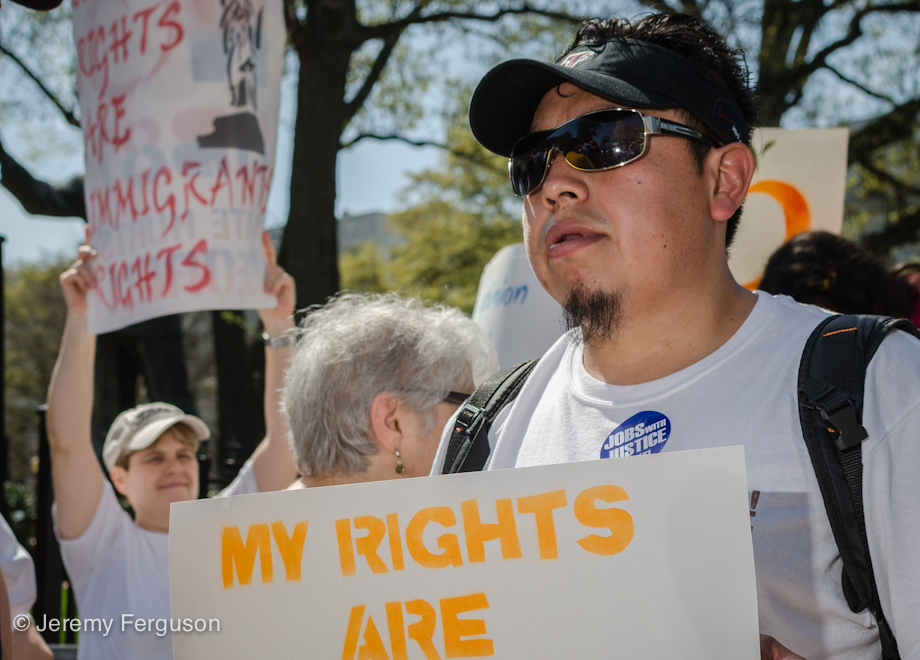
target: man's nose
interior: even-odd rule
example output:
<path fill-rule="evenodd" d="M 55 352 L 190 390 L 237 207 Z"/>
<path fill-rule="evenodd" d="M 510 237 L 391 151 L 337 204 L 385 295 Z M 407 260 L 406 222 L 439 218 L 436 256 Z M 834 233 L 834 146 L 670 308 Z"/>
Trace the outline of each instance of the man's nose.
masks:
<path fill-rule="evenodd" d="M 554 209 L 558 203 L 564 200 L 571 202 L 583 201 L 587 199 L 588 191 L 584 178 L 590 173 L 581 172 L 570 165 L 559 151 L 553 150 L 548 157 L 552 159 L 542 185 L 541 189 L 538 193 L 546 206 Z"/>

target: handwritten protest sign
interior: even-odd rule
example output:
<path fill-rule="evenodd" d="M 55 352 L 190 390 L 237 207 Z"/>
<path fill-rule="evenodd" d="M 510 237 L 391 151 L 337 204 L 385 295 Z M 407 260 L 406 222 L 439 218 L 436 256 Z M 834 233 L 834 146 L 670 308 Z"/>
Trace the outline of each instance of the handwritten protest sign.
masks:
<path fill-rule="evenodd" d="M 506 246 L 498 251 L 485 267 L 481 277 L 472 318 L 486 334 L 498 352 L 499 368 L 503 370 L 521 362 L 540 357 L 563 334 L 562 309 L 543 288 L 530 266 L 523 243 Z"/>
<path fill-rule="evenodd" d="M 173 504 L 169 540 L 172 620 L 212 623 L 172 634 L 176 660 L 275 657 L 393 660 L 488 657 L 534 660 L 568 658 L 659 658 L 753 660 L 759 657 L 756 593 L 743 447 L 734 447 L 531 468 L 348 485 Z"/>
<path fill-rule="evenodd" d="M 791 130 L 776 128 L 763 128 L 755 131 L 752 147 L 757 157 L 757 167 L 745 205 L 738 233 L 731 249 L 729 266 L 737 282 L 756 289 L 770 255 L 787 240 L 797 233 L 808 230 L 825 230 L 839 235 L 842 225 L 847 162 L 848 128 Z"/>
<path fill-rule="evenodd" d="M 273 302 L 261 292 L 265 268 L 260 239 L 273 167 L 285 35 L 281 2 L 263 0 L 73 0 L 73 16 L 86 165 L 85 190 L 89 240 L 99 253 L 95 270 L 98 286 L 89 300 L 89 329 L 96 334 L 167 313 L 204 309 L 269 307 Z"/>

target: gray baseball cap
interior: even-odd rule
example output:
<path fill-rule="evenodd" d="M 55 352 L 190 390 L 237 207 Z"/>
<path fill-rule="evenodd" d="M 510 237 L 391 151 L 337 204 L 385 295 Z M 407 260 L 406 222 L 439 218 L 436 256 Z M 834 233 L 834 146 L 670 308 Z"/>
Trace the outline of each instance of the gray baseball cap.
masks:
<path fill-rule="evenodd" d="M 111 426 L 104 443 L 102 455 L 106 467 L 110 472 L 124 450 L 135 451 L 145 449 L 153 444 L 160 436 L 177 423 L 184 423 L 195 432 L 199 440 L 207 440 L 210 436 L 210 429 L 200 418 L 185 413 L 176 406 L 161 402 L 155 402 L 140 405 L 119 414 Z"/>

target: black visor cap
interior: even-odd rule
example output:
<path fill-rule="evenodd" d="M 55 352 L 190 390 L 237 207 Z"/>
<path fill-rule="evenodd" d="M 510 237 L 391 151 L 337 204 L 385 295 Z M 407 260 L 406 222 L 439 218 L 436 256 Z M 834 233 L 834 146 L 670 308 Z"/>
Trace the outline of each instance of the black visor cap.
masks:
<path fill-rule="evenodd" d="M 522 59 L 501 63 L 488 72 L 478 86 L 471 101 L 470 122 L 474 135 L 489 151 L 508 157 L 517 140 L 529 133 L 536 108 L 546 93 L 563 82 L 568 82 L 611 102 L 642 109 L 684 108 L 699 119 L 721 143 L 738 142 L 749 143 L 751 129 L 734 99 L 724 87 L 692 63 L 671 50 L 646 42 L 629 39 L 613 39 L 605 43 L 579 48 L 570 53 L 558 64 Z"/>

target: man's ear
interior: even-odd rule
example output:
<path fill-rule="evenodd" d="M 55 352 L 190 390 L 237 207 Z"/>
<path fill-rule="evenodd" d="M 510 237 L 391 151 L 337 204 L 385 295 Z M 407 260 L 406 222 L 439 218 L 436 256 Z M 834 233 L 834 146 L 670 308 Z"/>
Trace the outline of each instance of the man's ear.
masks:
<path fill-rule="evenodd" d="M 717 169 L 716 182 L 711 201 L 711 216 L 714 220 L 724 222 L 730 219 L 745 200 L 755 169 L 755 164 L 752 152 L 746 145 L 737 142 L 728 144 L 710 152 L 709 158 L 716 160 L 713 164 Z"/>
<path fill-rule="evenodd" d="M 391 392 L 384 391 L 377 394 L 371 402 L 370 411 L 370 418 L 371 428 L 375 437 L 384 449 L 391 453 L 402 445 L 403 433 L 402 415 L 405 408 L 400 398 Z"/>
<path fill-rule="evenodd" d="M 127 485 L 126 483 L 127 471 L 123 468 L 115 464 L 110 471 L 109 474 L 111 480 L 118 493 L 124 496 L 127 496 Z"/>

